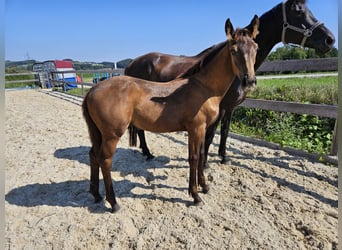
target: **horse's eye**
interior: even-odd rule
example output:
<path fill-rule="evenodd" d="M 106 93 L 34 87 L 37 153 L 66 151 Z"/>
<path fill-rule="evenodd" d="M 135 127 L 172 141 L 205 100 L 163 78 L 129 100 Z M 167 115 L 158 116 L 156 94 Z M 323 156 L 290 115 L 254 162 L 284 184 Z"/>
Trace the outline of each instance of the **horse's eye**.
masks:
<path fill-rule="evenodd" d="M 304 9 L 303 5 L 300 4 L 296 4 L 295 7 L 295 9 L 297 13 L 297 15 L 302 16 L 305 14 L 305 7 Z"/>
<path fill-rule="evenodd" d="M 298 16 L 304 16 L 305 15 L 305 11 L 303 10 L 297 12 Z"/>
<path fill-rule="evenodd" d="M 237 53 L 237 51 L 235 49 L 231 49 L 231 53 L 232 55 L 236 55 Z"/>

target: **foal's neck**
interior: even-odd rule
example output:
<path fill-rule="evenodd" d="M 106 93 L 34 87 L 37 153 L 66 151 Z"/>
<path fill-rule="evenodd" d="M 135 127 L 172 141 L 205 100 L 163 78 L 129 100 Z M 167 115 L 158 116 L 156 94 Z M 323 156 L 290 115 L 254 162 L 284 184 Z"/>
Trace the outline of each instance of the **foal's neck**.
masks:
<path fill-rule="evenodd" d="M 235 76 L 232 66 L 232 60 L 231 55 L 228 48 L 228 45 L 226 45 L 216 54 L 214 58 L 209 61 L 200 71 L 193 76 L 196 80 L 196 81 L 201 83 L 207 89 L 211 91 L 213 95 L 218 96 L 223 96 L 226 92 Z"/>

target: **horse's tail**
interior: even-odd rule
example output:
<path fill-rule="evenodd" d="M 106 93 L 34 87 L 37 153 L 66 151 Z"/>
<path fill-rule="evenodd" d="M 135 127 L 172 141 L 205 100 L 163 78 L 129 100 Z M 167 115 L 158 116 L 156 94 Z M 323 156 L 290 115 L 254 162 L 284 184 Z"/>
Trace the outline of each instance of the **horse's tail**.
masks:
<path fill-rule="evenodd" d="M 93 147 L 95 147 L 95 150 L 100 148 L 101 143 L 102 139 L 100 131 L 92 119 L 89 113 L 88 109 L 87 100 L 89 92 L 85 97 L 82 104 L 83 115 L 88 127 L 89 136 Z"/>
<path fill-rule="evenodd" d="M 134 147 L 138 146 L 137 145 L 137 132 L 138 132 L 137 128 L 135 128 L 131 123 L 128 128 L 129 134 L 129 146 Z"/>

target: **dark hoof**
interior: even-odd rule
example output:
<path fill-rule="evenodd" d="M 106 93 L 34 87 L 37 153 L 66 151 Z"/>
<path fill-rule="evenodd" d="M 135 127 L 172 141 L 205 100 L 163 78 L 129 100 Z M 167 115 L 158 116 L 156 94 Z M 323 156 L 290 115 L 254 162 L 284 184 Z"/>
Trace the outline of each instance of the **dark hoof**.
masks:
<path fill-rule="evenodd" d="M 120 210 L 120 206 L 117 204 L 115 204 L 112 208 L 111 213 L 114 213 Z"/>
<path fill-rule="evenodd" d="M 199 207 L 203 206 L 204 202 L 203 204 L 203 201 L 198 201 L 200 202 L 196 202 L 195 201 L 194 206 Z"/>
<path fill-rule="evenodd" d="M 199 206 L 203 205 L 203 202 L 201 198 L 199 197 L 195 198 L 194 199 L 194 204 L 195 206 Z"/>
<path fill-rule="evenodd" d="M 204 165 L 204 169 L 210 169 L 208 162 L 205 162 Z"/>
<path fill-rule="evenodd" d="M 152 155 L 148 155 L 146 159 L 148 161 L 150 161 L 154 159 L 155 157 Z"/>
<path fill-rule="evenodd" d="M 227 157 L 223 157 L 220 163 L 223 164 L 225 164 L 229 161 L 225 158 Z"/>
<path fill-rule="evenodd" d="M 95 203 L 98 203 L 102 201 L 103 199 L 100 195 L 96 195 L 95 197 L 94 195 L 95 201 Z"/>
<path fill-rule="evenodd" d="M 210 188 L 209 187 L 208 185 L 204 185 L 206 186 L 202 187 L 202 191 L 205 195 L 206 194 L 208 193 Z"/>

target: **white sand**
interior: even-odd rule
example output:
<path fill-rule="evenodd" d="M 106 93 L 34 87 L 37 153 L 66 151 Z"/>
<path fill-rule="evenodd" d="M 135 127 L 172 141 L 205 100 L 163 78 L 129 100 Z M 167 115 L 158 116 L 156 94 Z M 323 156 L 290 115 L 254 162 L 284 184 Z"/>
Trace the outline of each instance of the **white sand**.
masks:
<path fill-rule="evenodd" d="M 310 162 L 304 158 L 290 155 L 280 150 L 273 150 L 230 139 L 228 152 L 230 163 L 221 166 L 217 155 L 218 135 L 211 148 L 209 161 L 211 168 L 206 174 L 211 189 L 208 194 L 200 194 L 205 204 L 200 207 L 189 206 L 193 201 L 187 192 L 188 182 L 187 141 L 186 133 L 146 134 L 148 144 L 156 159 L 147 163 L 137 148 L 129 148 L 127 135 L 123 136 L 114 157 L 112 175 L 121 210 L 114 214 L 109 213 L 109 204 L 105 202 L 95 204 L 89 191 L 89 167 L 88 152 L 90 145 L 86 125 L 79 105 L 33 90 L 6 92 L 6 124 L 5 211 L 6 249 L 285 249 L 337 249 L 337 194 L 337 168 Z M 104 195 L 102 176 L 99 191 Z"/>

